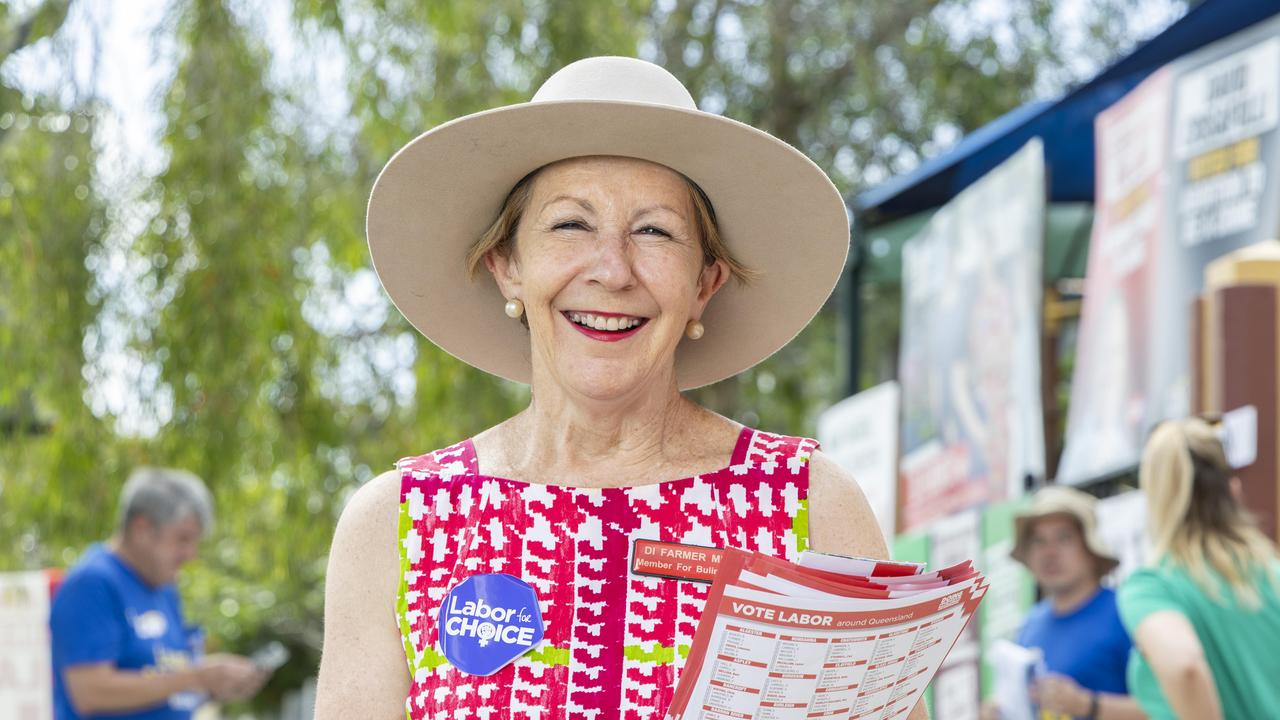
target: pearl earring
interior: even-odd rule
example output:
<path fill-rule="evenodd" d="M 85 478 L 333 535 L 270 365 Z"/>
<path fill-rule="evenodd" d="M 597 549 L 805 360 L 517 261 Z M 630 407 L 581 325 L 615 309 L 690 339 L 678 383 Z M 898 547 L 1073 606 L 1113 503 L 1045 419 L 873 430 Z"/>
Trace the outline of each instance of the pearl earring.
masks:
<path fill-rule="evenodd" d="M 524 305 L 522 301 L 513 297 L 512 299 L 508 300 L 505 306 L 505 314 L 512 319 L 519 319 L 524 313 Z"/>
<path fill-rule="evenodd" d="M 696 320 L 691 320 L 686 324 L 685 335 L 692 340 L 698 340 L 704 335 L 705 329 L 702 323 Z"/>

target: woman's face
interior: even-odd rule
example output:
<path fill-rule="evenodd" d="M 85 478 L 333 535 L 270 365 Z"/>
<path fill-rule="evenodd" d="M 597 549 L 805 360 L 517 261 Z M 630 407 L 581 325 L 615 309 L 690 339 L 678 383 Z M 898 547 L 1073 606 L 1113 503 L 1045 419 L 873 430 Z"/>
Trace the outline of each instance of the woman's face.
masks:
<path fill-rule="evenodd" d="M 700 318 L 708 301 L 730 274 L 723 260 L 705 266 L 688 185 L 680 175 L 664 166 L 642 160 L 614 157 L 587 157 L 562 161 L 542 169 L 533 181 L 531 195 L 516 232 L 515 250 L 508 259 L 491 252 L 487 262 L 505 297 L 523 300 L 532 340 L 534 384 L 551 381 L 568 390 L 595 399 L 615 398 L 658 384 L 674 383 L 674 354 L 689 320 Z"/>

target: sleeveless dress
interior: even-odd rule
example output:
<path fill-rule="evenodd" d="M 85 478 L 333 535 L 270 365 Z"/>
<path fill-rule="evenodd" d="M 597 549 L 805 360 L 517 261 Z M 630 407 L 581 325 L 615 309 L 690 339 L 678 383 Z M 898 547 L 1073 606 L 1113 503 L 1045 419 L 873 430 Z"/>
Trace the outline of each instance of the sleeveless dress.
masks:
<path fill-rule="evenodd" d="M 535 484 L 479 474 L 475 450 L 470 440 L 427 454 L 400 460 L 401 486 L 399 523 L 401 578 L 396 610 L 412 681 L 406 704 L 407 718 L 450 718 L 566 720 L 659 720 L 669 705 L 709 590 L 708 584 L 630 574 L 632 541 L 641 539 L 753 550 L 794 561 L 808 543 L 809 459 L 818 442 L 742 428 L 729 466 L 703 475 L 642 486 L 597 489 Z M 448 590 L 469 576 L 484 573 L 508 573 L 532 585 L 538 596 L 546 634 L 541 644 L 489 677 L 469 675 L 454 668 L 438 650 L 438 610 Z"/>

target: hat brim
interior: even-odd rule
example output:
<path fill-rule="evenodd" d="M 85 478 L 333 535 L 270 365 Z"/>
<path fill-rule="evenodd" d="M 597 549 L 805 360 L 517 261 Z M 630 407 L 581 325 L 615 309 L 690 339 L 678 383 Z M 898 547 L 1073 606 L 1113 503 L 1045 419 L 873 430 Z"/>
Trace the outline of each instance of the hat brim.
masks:
<path fill-rule="evenodd" d="M 728 282 L 711 301 L 703 317 L 704 338 L 680 343 L 675 360 L 678 387 L 687 390 L 728 378 L 760 362 L 789 342 L 818 312 L 840 278 L 849 247 L 848 213 L 840 194 L 823 171 L 792 146 L 750 126 L 710 113 L 645 103 L 577 100 L 518 104 L 470 115 L 434 128 L 411 141 L 393 157 L 376 180 L 369 201 L 366 230 L 374 267 L 394 305 L 423 335 L 450 354 L 482 370 L 517 382 L 530 383 L 531 369 L 529 331 L 503 314 L 504 299 L 490 277 L 468 280 L 465 253 L 495 219 L 510 188 L 530 171 L 565 158 L 600 155 L 640 158 L 670 167 L 697 183 L 712 202 L 723 238 L 734 257 L 761 275 L 747 287 Z"/>

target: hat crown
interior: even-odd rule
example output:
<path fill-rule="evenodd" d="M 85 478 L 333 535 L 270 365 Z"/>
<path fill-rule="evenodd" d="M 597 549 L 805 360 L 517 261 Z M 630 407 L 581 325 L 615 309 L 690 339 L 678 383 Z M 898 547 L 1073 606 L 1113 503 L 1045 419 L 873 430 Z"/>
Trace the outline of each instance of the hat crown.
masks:
<path fill-rule="evenodd" d="M 547 79 L 532 98 L 532 103 L 575 100 L 640 102 L 663 105 L 696 111 L 696 104 L 689 92 L 674 75 L 658 65 L 634 58 L 610 56 L 583 59 L 567 65 Z"/>
<path fill-rule="evenodd" d="M 1032 511 L 1043 513 L 1056 510 L 1068 511 L 1078 516 L 1084 522 L 1092 523 L 1096 505 L 1096 498 L 1075 488 L 1058 485 L 1049 485 L 1039 490 L 1032 499 Z"/>

